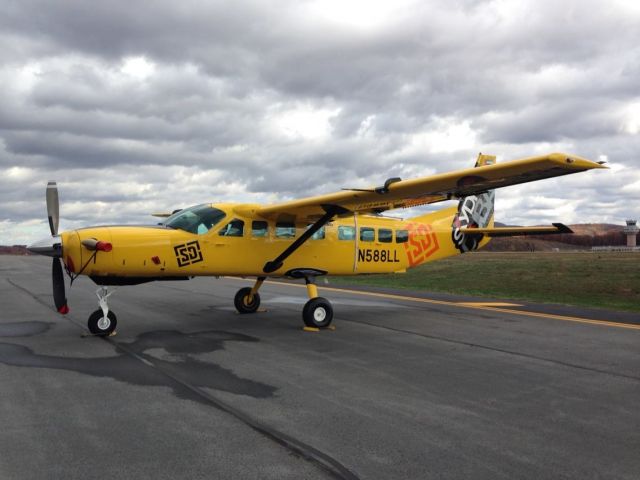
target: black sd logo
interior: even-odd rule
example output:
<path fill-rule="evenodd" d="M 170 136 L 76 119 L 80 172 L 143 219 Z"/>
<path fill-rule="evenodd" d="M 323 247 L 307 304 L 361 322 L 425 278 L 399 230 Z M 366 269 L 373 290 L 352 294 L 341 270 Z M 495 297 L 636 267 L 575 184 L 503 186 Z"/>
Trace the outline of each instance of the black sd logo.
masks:
<path fill-rule="evenodd" d="M 179 267 L 185 266 L 203 261 L 202 255 L 198 241 L 193 241 L 184 244 L 175 246 L 174 249 L 177 261 Z"/>

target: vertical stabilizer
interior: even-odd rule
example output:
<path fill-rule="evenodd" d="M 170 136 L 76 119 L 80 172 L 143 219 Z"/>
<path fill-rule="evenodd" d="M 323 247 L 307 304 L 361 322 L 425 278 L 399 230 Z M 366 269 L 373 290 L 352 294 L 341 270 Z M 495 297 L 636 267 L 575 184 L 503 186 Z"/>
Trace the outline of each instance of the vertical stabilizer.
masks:
<path fill-rule="evenodd" d="M 475 235 L 467 233 L 462 233 L 461 228 L 465 227 L 470 228 L 484 228 L 493 226 L 493 220 L 495 196 L 495 192 L 491 190 L 486 192 L 461 198 L 458 204 L 457 214 L 453 217 L 451 238 L 456 248 L 462 253 L 475 250 L 479 247 L 483 237 L 481 234 Z M 480 153 L 478 156 L 475 167 L 479 167 L 496 163 L 496 157 L 492 155 L 484 155 Z"/>

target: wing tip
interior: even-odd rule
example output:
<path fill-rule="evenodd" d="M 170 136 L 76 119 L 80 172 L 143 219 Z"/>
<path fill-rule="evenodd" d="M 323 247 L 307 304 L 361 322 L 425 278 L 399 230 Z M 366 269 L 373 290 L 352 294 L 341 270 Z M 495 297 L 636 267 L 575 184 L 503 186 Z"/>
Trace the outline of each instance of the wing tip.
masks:
<path fill-rule="evenodd" d="M 596 162 L 574 155 L 561 152 L 554 152 L 547 156 L 549 159 L 566 167 L 581 169 L 608 169 L 608 167 L 601 162 Z"/>
<path fill-rule="evenodd" d="M 566 225 L 562 223 L 552 223 L 552 225 L 558 229 L 558 233 L 562 234 L 566 233 L 567 234 L 573 234 L 574 232 L 571 228 Z"/>

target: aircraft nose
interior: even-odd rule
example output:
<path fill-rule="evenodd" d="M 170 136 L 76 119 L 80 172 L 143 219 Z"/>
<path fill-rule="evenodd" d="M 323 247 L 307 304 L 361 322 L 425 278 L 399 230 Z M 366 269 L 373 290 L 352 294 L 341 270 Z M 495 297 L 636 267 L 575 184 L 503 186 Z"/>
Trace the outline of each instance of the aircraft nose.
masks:
<path fill-rule="evenodd" d="M 27 249 L 33 253 L 58 258 L 62 258 L 62 241 L 60 235 L 55 235 L 40 240 L 28 246 Z"/>

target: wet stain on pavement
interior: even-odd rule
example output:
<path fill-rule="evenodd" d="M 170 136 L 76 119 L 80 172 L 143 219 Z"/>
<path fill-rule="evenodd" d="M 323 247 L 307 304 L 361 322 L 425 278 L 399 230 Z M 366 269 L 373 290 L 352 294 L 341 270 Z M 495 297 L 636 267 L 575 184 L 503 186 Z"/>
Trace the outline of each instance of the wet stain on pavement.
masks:
<path fill-rule="evenodd" d="M 173 330 L 146 332 L 130 343 L 109 341 L 116 347 L 116 356 L 96 358 L 85 358 L 36 354 L 26 346 L 8 343 L 0 343 L 0 363 L 10 366 L 44 368 L 72 371 L 96 377 L 111 378 L 134 385 L 147 386 L 171 386 L 178 397 L 202 402 L 203 398 L 188 387 L 209 388 L 255 398 L 270 398 L 277 389 L 273 386 L 238 376 L 230 370 L 210 362 L 206 362 L 192 356 L 222 350 L 226 342 L 258 342 L 256 338 L 240 334 L 222 331 L 205 331 L 193 333 L 185 333 Z M 157 351 L 168 353 L 158 358 Z M 137 362 L 134 358 L 143 360 Z"/>
<path fill-rule="evenodd" d="M 45 332 L 50 329 L 54 324 L 50 322 L 31 321 L 27 322 L 15 322 L 0 324 L 0 337 L 25 337 L 37 335 Z"/>

